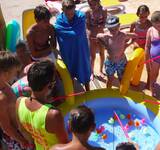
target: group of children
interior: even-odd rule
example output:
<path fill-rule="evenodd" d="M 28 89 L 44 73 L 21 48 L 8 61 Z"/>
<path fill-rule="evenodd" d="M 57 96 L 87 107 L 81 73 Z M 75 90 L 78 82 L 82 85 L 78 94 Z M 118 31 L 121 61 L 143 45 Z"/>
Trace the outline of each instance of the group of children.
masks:
<path fill-rule="evenodd" d="M 121 81 L 125 67 L 127 63 L 127 59 L 124 53 L 130 39 L 132 39 L 131 43 L 136 47 L 141 47 L 145 49 L 146 59 L 150 63 L 146 63 L 148 76 L 147 83 L 147 88 L 150 88 L 153 96 L 156 96 L 155 89 L 155 83 L 159 73 L 160 53 L 160 11 L 155 11 L 151 17 L 151 22 L 148 18 L 150 13 L 149 8 L 145 5 L 141 5 L 137 11 L 138 20 L 131 25 L 130 32 L 126 33 L 121 31 L 118 17 L 107 14 L 107 10 L 102 7 L 99 0 L 88 0 L 89 8 L 85 14 L 75 10 L 75 4 L 73 0 L 62 0 L 62 6 L 63 12 L 58 16 L 54 27 L 50 23 L 51 13 L 43 6 L 37 6 L 34 11 L 36 23 L 29 30 L 27 36 L 27 43 L 23 42 L 19 42 L 16 47 L 17 56 L 5 51 L 0 51 L 0 110 L 0 126 L 3 131 L 2 136 L 4 141 L 10 149 L 35 149 L 66 150 L 88 150 L 93 149 L 97 150 L 104 149 L 94 147 L 88 144 L 87 141 L 91 133 L 95 128 L 95 120 L 93 112 L 85 106 L 80 106 L 74 109 L 70 112 L 69 127 L 72 133 L 72 141 L 68 143 L 68 136 L 65 129 L 63 117 L 60 110 L 47 103 L 52 103 L 49 98 L 53 96 L 52 92 L 57 83 L 57 75 L 55 67 L 56 57 L 55 50 L 57 47 L 57 40 L 59 45 L 61 56 L 69 71 L 72 78 L 76 77 L 79 82 L 85 85 L 86 90 L 90 90 L 89 85 L 90 77 L 94 78 L 94 64 L 96 51 L 99 50 L 100 54 L 100 76 L 104 78 L 103 63 L 105 66 L 105 72 L 108 78 L 106 87 L 111 88 L 115 73 L 117 73 L 119 81 Z M 27 94 L 21 93 L 16 93 L 14 88 L 20 87 L 16 85 L 11 88 L 10 84 L 17 80 L 15 77 L 21 78 L 25 78 L 25 85 Z M 124 149 L 129 146 L 136 149 L 134 145 L 130 143 L 123 143 L 117 146 L 117 150 Z M 107 56 L 105 61 L 104 50 L 107 49 Z M 63 144 L 50 147 L 58 142 Z M 21 97 L 17 100 L 18 96 L 29 96 L 27 97 Z M 88 31 L 88 41 L 87 39 L 86 28 Z M 109 30 L 104 31 L 105 27 Z"/>
<path fill-rule="evenodd" d="M 159 71 L 160 54 L 159 47 L 160 39 L 159 41 L 160 33 L 160 26 L 159 28 L 160 20 L 160 11 L 155 11 L 151 16 L 151 20 L 148 19 L 150 12 L 148 6 L 144 5 L 139 6 L 136 13 L 139 19 L 135 22 L 131 24 L 130 32 L 123 32 L 120 28 L 119 18 L 115 16 L 110 15 L 106 18 L 107 11 L 103 9 L 101 5 L 99 0 L 88 0 L 90 8 L 86 13 L 87 19 L 87 28 L 89 31 L 89 37 L 91 56 L 91 62 L 92 74 L 94 74 L 94 63 L 96 50 L 99 50 L 100 54 L 100 74 L 103 75 L 103 62 L 105 66 L 105 72 L 107 76 L 107 81 L 106 86 L 111 88 L 115 72 L 117 72 L 118 77 L 119 81 L 121 81 L 127 61 L 126 57 L 124 52 L 128 46 L 132 44 L 134 48 L 133 49 L 140 47 L 145 50 L 145 59 L 144 64 L 146 61 L 147 75 L 147 81 L 146 88 L 151 89 L 152 96 L 156 97 L 155 86 Z M 107 51 L 107 57 L 104 63 L 104 49 L 108 50 Z M 105 26 L 109 30 L 104 32 Z M 129 44 L 128 42 L 131 38 L 131 42 Z"/>

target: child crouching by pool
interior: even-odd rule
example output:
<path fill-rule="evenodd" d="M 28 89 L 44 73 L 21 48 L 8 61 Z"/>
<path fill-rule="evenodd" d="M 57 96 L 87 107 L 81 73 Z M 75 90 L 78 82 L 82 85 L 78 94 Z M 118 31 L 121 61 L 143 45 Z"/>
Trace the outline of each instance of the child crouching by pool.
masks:
<path fill-rule="evenodd" d="M 125 54 L 125 50 L 128 45 L 127 43 L 130 38 L 136 38 L 137 36 L 136 34 L 132 33 L 125 33 L 121 31 L 120 32 L 119 26 L 120 28 L 119 18 L 115 16 L 109 16 L 106 20 L 106 26 L 108 29 L 109 30 L 104 33 L 99 33 L 97 36 L 97 37 L 99 41 L 107 50 L 107 57 L 105 61 L 105 68 L 106 74 L 108 79 L 106 83 L 107 88 L 111 88 L 114 77 L 115 72 L 117 72 L 118 77 L 119 81 L 121 81 L 127 61 Z"/>
<path fill-rule="evenodd" d="M 94 131 L 96 125 L 95 124 L 95 117 L 91 109 L 84 105 L 81 105 L 71 110 L 69 120 L 69 129 L 71 130 L 72 134 L 72 138 L 71 142 L 70 142 L 66 144 L 58 144 L 52 147 L 50 150 L 104 150 L 104 149 L 99 147 L 95 147 L 89 144 L 88 143 L 88 139 L 92 131 Z"/>

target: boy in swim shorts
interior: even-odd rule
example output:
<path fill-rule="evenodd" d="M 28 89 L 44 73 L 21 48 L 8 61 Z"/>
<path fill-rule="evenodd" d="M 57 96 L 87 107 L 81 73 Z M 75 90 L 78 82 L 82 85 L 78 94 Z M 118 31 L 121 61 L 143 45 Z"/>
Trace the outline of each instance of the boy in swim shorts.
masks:
<path fill-rule="evenodd" d="M 99 33 L 97 36 L 97 37 L 99 41 L 107 50 L 107 57 L 105 61 L 105 68 L 106 74 L 108 79 L 106 83 L 107 88 L 111 88 L 112 87 L 112 83 L 114 78 L 114 74 L 117 73 L 119 81 L 121 81 L 125 67 L 127 63 L 127 61 L 124 51 L 125 53 L 125 50 L 128 45 L 127 43 L 130 38 L 135 38 L 137 37 L 135 33 L 125 33 L 121 31 L 120 32 L 119 26 L 120 28 L 119 18 L 115 16 L 109 16 L 106 20 L 106 26 L 108 29 L 109 30 L 104 33 Z"/>

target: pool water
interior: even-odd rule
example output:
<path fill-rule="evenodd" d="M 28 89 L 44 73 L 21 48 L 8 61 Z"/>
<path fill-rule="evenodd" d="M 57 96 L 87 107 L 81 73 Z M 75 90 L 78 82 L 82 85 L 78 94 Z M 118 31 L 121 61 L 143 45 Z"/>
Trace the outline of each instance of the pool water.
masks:
<path fill-rule="evenodd" d="M 107 150 L 115 150 L 117 144 L 123 142 L 128 141 L 120 125 L 115 116 L 114 112 L 116 112 L 126 131 L 127 132 L 130 139 L 138 144 L 140 148 L 140 150 L 154 150 L 156 146 L 160 139 L 160 133 L 159 129 L 156 128 L 157 124 L 159 126 L 160 122 L 159 118 L 157 119 L 153 113 L 144 106 L 140 104 L 138 104 L 131 100 L 129 100 L 122 98 L 105 98 L 101 99 L 98 99 L 92 100 L 85 102 L 85 105 L 92 109 L 95 115 L 96 124 L 96 128 L 94 132 L 92 132 L 89 138 L 88 142 L 92 145 L 105 148 Z M 68 118 L 68 114 L 65 118 L 67 120 Z M 156 120 L 156 123 L 153 121 Z"/>
<path fill-rule="evenodd" d="M 157 144 L 159 142 L 160 136 L 157 131 L 153 128 L 152 124 L 144 118 L 139 117 L 139 115 L 134 112 L 130 111 L 125 112 L 127 111 L 121 109 L 117 109 L 116 114 L 118 111 L 118 115 L 129 136 L 129 137 L 132 141 L 137 143 L 140 147 L 141 150 L 154 150 L 154 148 Z M 113 110 L 109 108 L 107 112 L 101 112 L 95 115 L 98 116 L 106 116 L 99 119 L 98 118 L 100 117 L 96 117 L 97 119 L 96 125 L 97 123 L 96 129 L 91 135 L 89 139 L 89 143 L 95 146 L 99 146 L 109 150 L 113 149 L 114 150 L 117 144 L 123 142 L 127 141 L 127 139 L 119 123 L 114 116 Z M 109 122 L 114 118 L 115 118 L 115 122 Z M 131 116 L 130 120 L 129 118 L 128 120 L 127 116 Z"/>

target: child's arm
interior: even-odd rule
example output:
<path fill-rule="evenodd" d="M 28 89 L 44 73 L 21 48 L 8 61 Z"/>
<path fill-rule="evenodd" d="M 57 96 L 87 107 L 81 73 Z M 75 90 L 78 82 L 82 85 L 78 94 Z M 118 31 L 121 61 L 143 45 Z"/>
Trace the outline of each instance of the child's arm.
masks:
<path fill-rule="evenodd" d="M 107 8 L 103 8 L 103 26 L 105 29 L 106 18 L 107 20 L 107 13 L 108 15 L 107 10 Z"/>
<path fill-rule="evenodd" d="M 145 58 L 146 60 L 150 59 L 150 54 L 151 42 L 150 29 L 147 31 L 146 39 L 145 50 Z"/>
<path fill-rule="evenodd" d="M 86 26 L 89 31 L 90 29 L 90 15 L 89 10 L 87 10 L 86 15 Z"/>
<path fill-rule="evenodd" d="M 51 37 L 50 41 L 51 43 L 50 44 L 51 48 L 56 49 L 57 45 L 56 39 L 55 28 L 51 26 L 51 30 L 50 33 Z"/>
<path fill-rule="evenodd" d="M 134 32 L 135 28 L 135 23 L 136 22 L 132 23 L 130 28 L 130 32 Z"/>
<path fill-rule="evenodd" d="M 105 33 L 101 33 L 97 34 L 97 39 L 106 49 L 107 47 L 107 42 L 105 40 L 107 36 L 107 34 Z"/>

